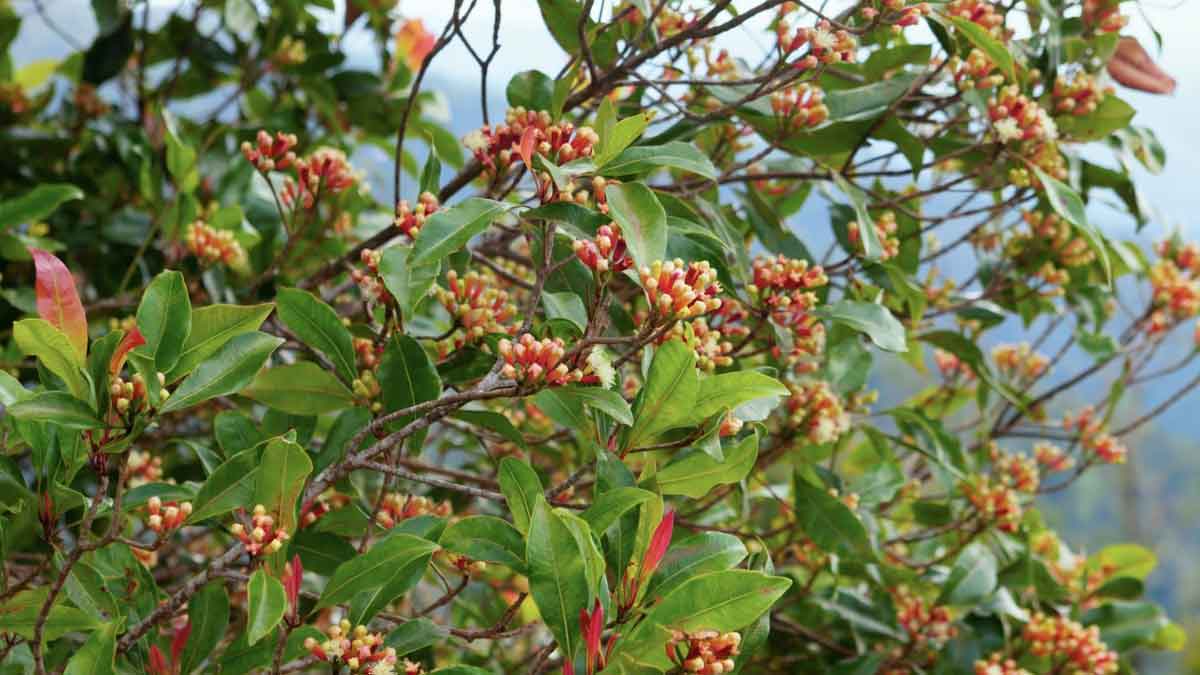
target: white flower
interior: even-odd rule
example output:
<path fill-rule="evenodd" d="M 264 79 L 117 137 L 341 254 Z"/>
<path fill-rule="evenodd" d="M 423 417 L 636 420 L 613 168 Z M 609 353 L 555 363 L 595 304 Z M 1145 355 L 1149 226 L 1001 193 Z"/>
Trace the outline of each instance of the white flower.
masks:
<path fill-rule="evenodd" d="M 813 30 L 811 41 L 814 48 L 825 50 L 830 50 L 834 49 L 837 43 L 836 36 L 830 31 L 818 28 Z"/>
<path fill-rule="evenodd" d="M 1038 107 L 1038 121 L 1042 130 L 1042 135 L 1045 140 L 1056 140 L 1058 137 L 1058 130 L 1055 122 L 1045 109 Z"/>
<path fill-rule="evenodd" d="M 1022 138 L 1023 134 L 1022 130 L 1014 119 L 1010 117 L 1006 117 L 994 122 L 994 128 L 996 133 L 1001 142 L 1005 143 Z"/>
<path fill-rule="evenodd" d="M 464 146 L 473 152 L 486 150 L 488 146 L 488 142 L 482 131 L 477 129 L 464 136 L 462 141 Z"/>
<path fill-rule="evenodd" d="M 370 675 L 395 675 L 395 669 L 393 664 L 386 661 L 381 661 L 372 666 L 370 671 Z"/>

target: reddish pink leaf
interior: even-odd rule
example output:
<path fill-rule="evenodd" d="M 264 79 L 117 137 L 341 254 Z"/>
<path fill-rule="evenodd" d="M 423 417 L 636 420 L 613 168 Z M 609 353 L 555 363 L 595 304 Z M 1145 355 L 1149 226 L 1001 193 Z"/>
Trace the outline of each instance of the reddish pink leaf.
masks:
<path fill-rule="evenodd" d="M 67 267 L 56 257 L 47 251 L 31 247 L 29 251 L 34 260 L 36 272 L 36 298 L 39 315 L 66 335 L 81 357 L 86 357 L 87 347 L 87 324 L 85 312 L 75 287 L 74 279 Z"/>
<path fill-rule="evenodd" d="M 536 137 L 538 130 L 536 127 L 528 126 L 522 136 L 519 148 L 520 154 L 526 166 L 531 172 L 533 171 L 532 162 L 532 156 L 536 141 Z"/>
<path fill-rule="evenodd" d="M 189 616 L 187 623 L 176 630 L 171 646 L 172 663 L 179 664 L 179 657 L 190 635 L 192 624 Z"/>
<path fill-rule="evenodd" d="M 134 327 L 130 332 L 126 333 L 115 351 L 110 361 L 110 372 L 113 376 L 119 373 L 123 365 L 127 355 L 132 349 L 145 344 L 145 339 L 138 328 Z"/>
<path fill-rule="evenodd" d="M 157 645 L 151 645 L 149 656 L 149 671 L 154 675 L 169 675 L 170 669 L 163 654 Z"/>
<path fill-rule="evenodd" d="M 673 530 L 674 512 L 669 510 L 660 522 L 654 533 L 644 558 L 641 572 L 644 578 L 649 577 L 657 568 L 670 544 Z"/>

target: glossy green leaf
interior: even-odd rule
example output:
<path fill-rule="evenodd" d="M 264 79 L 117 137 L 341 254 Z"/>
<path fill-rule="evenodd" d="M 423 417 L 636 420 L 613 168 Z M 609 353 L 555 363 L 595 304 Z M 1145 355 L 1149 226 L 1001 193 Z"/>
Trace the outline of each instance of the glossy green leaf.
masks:
<path fill-rule="evenodd" d="M 912 86 L 921 76 L 918 73 L 902 72 L 888 79 L 858 87 L 830 91 L 823 100 L 829 111 L 829 119 L 836 122 L 854 121 L 873 118 L 883 114 L 898 99 L 907 94 Z"/>
<path fill-rule="evenodd" d="M 588 313 L 583 301 L 577 294 L 570 292 L 562 292 L 558 293 L 544 292 L 541 298 L 547 319 L 565 319 L 575 326 L 582 332 L 588 324 Z"/>
<path fill-rule="evenodd" d="M 216 397 L 236 393 L 248 385 L 283 339 L 255 331 L 233 337 L 207 359 L 199 364 L 172 394 L 162 408 L 164 413 L 185 409 Z"/>
<path fill-rule="evenodd" d="M 699 393 L 699 384 L 695 366 L 695 351 L 678 340 L 670 340 L 656 349 L 648 374 L 646 384 L 637 401 L 634 423 L 625 440 L 625 448 L 635 448 L 646 444 L 663 431 L 685 425 L 695 420 L 694 412 L 696 399 Z"/>
<path fill-rule="evenodd" d="M 421 265 L 440 260 L 464 246 L 470 239 L 486 230 L 507 208 L 503 203 L 481 198 L 470 198 L 462 202 L 435 213 L 427 219 L 420 230 L 414 243 L 411 264 Z"/>
<path fill-rule="evenodd" d="M 716 179 L 721 173 L 707 156 L 690 143 L 675 141 L 659 145 L 630 147 L 600 166 L 597 172 L 604 175 L 617 177 L 647 173 L 660 168 L 671 168 L 701 176 L 710 179 Z"/>
<path fill-rule="evenodd" d="M 239 508 L 252 509 L 259 469 L 259 452 L 252 448 L 236 454 L 218 467 L 208 478 L 192 500 L 193 511 L 188 520 L 193 523 L 224 514 Z"/>
<path fill-rule="evenodd" d="M 950 576 L 943 585 L 937 604 L 967 606 L 978 604 L 988 597 L 997 586 L 997 559 L 985 546 L 978 544 L 972 544 L 962 551 L 951 570 Z"/>
<path fill-rule="evenodd" d="M 65 391 L 45 391 L 8 406 L 7 411 L 13 418 L 26 421 L 51 423 L 68 429 L 94 429 L 106 427 L 89 405 Z"/>
<path fill-rule="evenodd" d="M 315 608 L 319 609 L 346 602 L 359 593 L 381 587 L 389 581 L 396 571 L 417 560 L 429 557 L 438 546 L 423 538 L 405 534 L 393 534 L 373 545 L 365 553 L 342 564 L 328 582 Z"/>
<path fill-rule="evenodd" d="M 73 654 L 68 662 L 63 675 L 115 675 L 116 641 L 124 620 L 105 623 L 92 632 L 82 646 Z"/>
<path fill-rule="evenodd" d="M 813 486 L 797 475 L 794 484 L 795 514 L 800 527 L 819 548 L 852 559 L 874 559 L 874 552 L 867 531 L 857 516 L 846 505 L 823 489 Z"/>
<path fill-rule="evenodd" d="M 396 300 L 404 317 L 412 316 L 421 301 L 429 294 L 441 267 L 441 260 L 437 259 L 418 265 L 412 262 L 413 246 L 393 246 L 386 249 L 382 254 L 379 265 L 379 271 L 385 286 Z"/>
<path fill-rule="evenodd" d="M 647 591 L 649 598 L 669 595 L 679 586 L 694 577 L 711 572 L 733 568 L 746 558 L 748 551 L 740 539 L 733 535 L 720 532 L 702 532 L 672 544 L 650 582 Z"/>
<path fill-rule="evenodd" d="M 350 332 L 343 324 L 334 309 L 309 292 L 294 288 L 282 288 L 277 292 L 276 301 L 279 319 L 303 342 L 325 355 L 345 382 L 353 381 L 357 375 L 355 353 Z"/>
<path fill-rule="evenodd" d="M 397 333 L 387 344 L 376 373 L 382 392 L 382 398 L 385 410 L 390 412 L 410 407 L 416 404 L 436 399 L 442 392 L 441 378 L 427 352 L 414 338 Z M 398 428 L 416 419 L 417 415 L 406 415 L 397 419 L 395 424 Z M 423 435 L 418 435 L 413 438 L 418 444 Z"/>
<path fill-rule="evenodd" d="M 477 515 L 464 518 L 448 526 L 438 541 L 448 551 L 465 555 L 471 559 L 502 564 L 516 571 L 523 571 L 525 566 L 525 543 L 522 534 L 508 522 L 493 516 Z"/>
<path fill-rule="evenodd" d="M 605 193 L 610 215 L 619 226 L 628 246 L 629 253 L 636 267 L 646 267 L 665 257 L 668 234 L 665 211 L 657 198 L 649 188 L 640 183 L 624 183 L 607 186 Z"/>
<path fill-rule="evenodd" d="M 1067 185 L 1050 176 L 1037 167 L 1032 168 L 1043 186 L 1045 197 L 1056 213 L 1075 226 L 1085 237 L 1101 264 L 1107 280 L 1112 283 L 1112 265 L 1103 234 L 1088 222 L 1084 204 L 1078 193 Z"/>
<path fill-rule="evenodd" d="M 385 646 L 395 649 L 397 658 L 402 658 L 412 653 L 430 646 L 443 643 L 448 637 L 449 631 L 445 627 L 441 626 L 426 618 L 419 618 L 405 622 L 391 631 L 384 639 Z"/>
<path fill-rule="evenodd" d="M 778 380 L 756 371 L 746 370 L 734 372 L 724 373 L 709 377 L 700 380 L 693 413 L 696 419 L 706 419 L 723 411 L 736 409 L 744 404 L 754 401 L 765 400 L 765 412 L 769 413 L 775 406 L 780 398 L 790 395 L 790 391 Z M 765 414 L 758 416 L 745 418 L 754 420 L 765 418 Z"/>
<path fill-rule="evenodd" d="M 530 593 L 547 627 L 568 659 L 573 659 L 580 645 L 579 610 L 587 607 L 592 596 L 583 553 L 574 535 L 561 518 L 545 501 L 541 499 L 534 507 L 529 527 L 526 554 Z"/>
<path fill-rule="evenodd" d="M 849 327 L 865 334 L 881 349 L 894 352 L 907 352 L 906 334 L 904 327 L 885 306 L 874 303 L 849 300 L 841 300 L 836 303 L 820 307 L 814 310 L 814 314 Z"/>
<path fill-rule="evenodd" d="M 282 619 L 287 606 L 287 602 L 285 590 L 281 582 L 261 567 L 251 575 L 247 588 L 247 623 L 246 628 L 249 645 L 253 645 L 273 631 Z"/>
<path fill-rule="evenodd" d="M 976 47 L 980 49 L 989 60 L 996 64 L 1010 83 L 1016 80 L 1016 75 L 1013 56 L 1007 47 L 990 34 L 985 28 L 966 18 L 954 16 L 948 18 L 954 27 Z"/>
<path fill-rule="evenodd" d="M 137 310 L 136 318 L 138 327 L 147 343 L 137 350 L 153 357 L 156 370 L 164 373 L 169 372 L 178 362 L 191 331 L 191 305 L 186 283 L 182 273 L 167 269 L 154 278 L 146 289 Z"/>
<path fill-rule="evenodd" d="M 604 532 L 616 522 L 625 513 L 656 497 L 654 493 L 635 487 L 620 487 L 600 493 L 594 501 L 581 515 L 593 532 Z"/>
<path fill-rule="evenodd" d="M 178 360 L 167 376 L 167 382 L 174 382 L 191 372 L 194 367 L 209 357 L 233 337 L 257 330 L 274 308 L 273 302 L 246 306 L 238 305 L 216 304 L 193 309 L 191 315 L 191 329 Z"/>
<path fill-rule="evenodd" d="M 196 669 L 205 660 L 211 658 L 216 647 L 224 637 L 229 621 L 229 597 L 223 582 L 217 581 L 205 585 L 188 601 L 188 616 L 191 622 L 191 631 L 180 655 L 180 673 L 189 673 Z"/>
<path fill-rule="evenodd" d="M 297 499 L 303 490 L 307 477 L 311 474 L 313 466 L 308 454 L 296 443 L 284 438 L 275 438 L 268 442 L 262 453 L 255 489 L 254 503 L 264 505 L 269 513 L 274 515 L 278 524 L 288 532 L 296 532 L 296 519 Z"/>
<path fill-rule="evenodd" d="M 545 499 L 540 479 L 528 463 L 511 457 L 507 457 L 501 460 L 498 476 L 498 482 L 512 516 L 515 528 L 523 534 L 527 533 L 532 515 L 537 504 Z"/>
<path fill-rule="evenodd" d="M 66 335 L 44 320 L 31 318 L 18 321 L 13 324 L 13 339 L 22 352 L 36 357 L 45 368 L 65 382 L 70 392 L 80 399 L 87 399 L 89 390 L 82 369 L 84 365 L 79 354 L 72 345 Z"/>
<path fill-rule="evenodd" d="M 248 386 L 242 390 L 241 394 L 275 409 L 294 415 L 318 415 L 352 406 L 355 397 L 337 377 L 313 362 L 303 361 L 266 369 L 260 372 Z"/>
<path fill-rule="evenodd" d="M 702 450 L 694 449 L 679 457 L 659 470 L 654 479 L 661 492 L 666 495 L 683 495 L 696 499 L 704 497 L 714 486 L 739 482 L 749 474 L 757 457 L 758 443 L 757 433 L 752 433 L 724 449 L 724 460 L 718 460 Z"/>
<path fill-rule="evenodd" d="M 41 221 L 58 209 L 63 203 L 84 198 L 84 193 L 73 185 L 62 183 L 43 183 L 17 197 L 0 202 L 0 230 L 4 230 L 16 225 L 33 224 Z"/>

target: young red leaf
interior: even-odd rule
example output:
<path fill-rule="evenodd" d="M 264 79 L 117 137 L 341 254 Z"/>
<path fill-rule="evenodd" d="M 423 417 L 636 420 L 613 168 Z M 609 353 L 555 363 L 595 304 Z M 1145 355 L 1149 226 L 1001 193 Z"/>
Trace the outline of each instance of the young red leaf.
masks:
<path fill-rule="evenodd" d="M 34 260 L 36 273 L 36 301 L 39 315 L 66 335 L 81 357 L 86 357 L 87 345 L 87 325 L 86 316 L 75 286 L 74 279 L 67 267 L 56 257 L 47 251 L 31 247 L 29 251 Z"/>
<path fill-rule="evenodd" d="M 652 536 L 650 544 L 644 557 L 641 571 L 643 578 L 649 577 L 657 568 L 670 544 L 673 530 L 674 511 L 669 511 L 663 518 Z"/>
<path fill-rule="evenodd" d="M 171 646 L 171 661 L 174 665 L 179 663 L 179 657 L 183 650 L 191 633 L 192 625 L 190 616 L 187 623 L 175 631 Z"/>
<path fill-rule="evenodd" d="M 123 366 L 127 355 L 133 349 L 141 345 L 145 344 L 145 339 L 138 328 L 135 327 L 124 335 L 123 339 L 114 352 L 110 362 L 109 370 L 112 375 L 118 374 Z"/>

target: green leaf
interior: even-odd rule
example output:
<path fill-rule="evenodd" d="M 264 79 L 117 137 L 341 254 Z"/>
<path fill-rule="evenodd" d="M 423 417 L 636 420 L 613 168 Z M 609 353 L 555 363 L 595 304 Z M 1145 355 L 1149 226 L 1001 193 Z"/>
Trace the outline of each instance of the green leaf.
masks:
<path fill-rule="evenodd" d="M 874 220 L 867 209 L 866 197 L 860 188 L 845 179 L 838 173 L 833 173 L 834 181 L 842 192 L 850 199 L 859 227 L 864 258 L 875 261 L 880 259 L 882 254 L 882 245 L 873 226 Z"/>
<path fill-rule="evenodd" d="M 116 638 L 123 624 L 123 620 L 114 621 L 103 624 L 90 634 L 86 642 L 71 656 L 63 675 L 115 675 Z"/>
<path fill-rule="evenodd" d="M 97 619 L 102 621 L 116 618 L 125 615 L 116 600 L 106 587 L 104 577 L 92 566 L 81 560 L 74 564 L 64 586 L 64 591 L 75 605 Z"/>
<path fill-rule="evenodd" d="M 196 150 L 180 138 L 175 118 L 168 112 L 163 110 L 167 156 L 167 168 L 180 193 L 189 193 L 195 190 L 199 185 L 199 174 Z"/>
<path fill-rule="evenodd" d="M 506 416 L 497 412 L 477 410 L 460 410 L 450 416 L 471 424 L 488 429 L 498 434 L 506 440 L 524 449 L 528 447 L 523 435 Z"/>
<path fill-rule="evenodd" d="M 313 362 L 304 361 L 262 370 L 240 394 L 280 411 L 295 415 L 318 415 L 348 407 L 354 404 L 354 396 L 337 377 Z"/>
<path fill-rule="evenodd" d="M 216 397 L 236 393 L 248 385 L 283 339 L 255 331 L 235 336 L 218 349 L 212 356 L 200 363 L 173 393 L 161 409 L 163 413 L 184 409 Z"/>
<path fill-rule="evenodd" d="M 847 326 L 857 331 L 867 334 L 874 344 L 887 351 L 900 352 L 907 351 L 906 333 L 903 326 L 886 307 L 875 303 L 847 300 L 842 300 L 834 304 L 818 307 L 813 313 L 818 316 Z"/>
<path fill-rule="evenodd" d="M 600 533 L 607 531 L 622 515 L 631 510 L 656 497 L 654 493 L 635 487 L 619 487 L 602 493 L 596 498 L 591 506 L 580 515 L 588 524 L 592 531 Z"/>
<path fill-rule="evenodd" d="M 333 309 L 309 292 L 294 288 L 280 288 L 276 297 L 278 317 L 301 341 L 325 355 L 332 363 L 345 382 L 354 381 L 357 372 L 354 349 L 350 333 Z"/>
<path fill-rule="evenodd" d="M 89 389 L 82 370 L 84 365 L 79 354 L 65 334 L 43 319 L 30 318 L 18 321 L 13 324 L 13 340 L 24 354 L 35 356 L 46 369 L 63 380 L 72 394 L 81 399 L 88 399 Z"/>
<path fill-rule="evenodd" d="M 637 268 L 649 267 L 653 262 L 665 258 L 668 235 L 665 210 L 653 192 L 642 183 L 623 183 L 607 187 L 605 193 L 610 215 L 620 227 L 622 235 L 626 240 L 629 252 Z"/>
<path fill-rule="evenodd" d="M 38 223 L 54 212 L 63 203 L 84 198 L 84 193 L 74 185 L 63 183 L 49 183 L 40 185 L 18 197 L 0 203 L 0 231 L 17 225 Z"/>
<path fill-rule="evenodd" d="M 441 546 L 454 553 L 465 555 L 471 559 L 502 564 L 520 573 L 525 567 L 525 543 L 522 534 L 508 522 L 493 516 L 478 515 L 466 517 L 448 526 L 439 539 Z"/>
<path fill-rule="evenodd" d="M 1169 623 L 1161 608 L 1153 603 L 1145 602 L 1111 601 L 1085 612 L 1081 618 L 1081 623 L 1087 626 L 1096 625 L 1100 630 L 1102 639 L 1110 649 L 1123 652 L 1142 646 L 1151 645 L 1161 632 Z"/>
<path fill-rule="evenodd" d="M 443 643 L 448 639 L 449 633 L 448 629 L 435 623 L 427 618 L 419 618 L 405 622 L 390 632 L 384 639 L 385 646 L 395 649 L 397 658 L 402 658 L 407 655 L 430 646 Z"/>
<path fill-rule="evenodd" d="M 251 448 L 235 455 L 223 463 L 212 473 L 201 487 L 193 500 L 193 511 L 188 520 L 193 523 L 225 514 L 238 508 L 248 508 L 254 505 L 250 502 L 254 497 L 259 468 L 259 453 L 257 449 Z"/>
<path fill-rule="evenodd" d="M 251 575 L 247 588 L 247 623 L 246 628 L 249 645 L 253 645 L 268 634 L 272 633 L 283 617 L 287 603 L 286 592 L 281 582 L 270 575 L 265 569 L 261 567 Z"/>
<path fill-rule="evenodd" d="M 1108 575 L 1115 577 L 1120 576 L 1132 577 L 1144 581 L 1149 574 L 1157 565 L 1158 559 L 1154 552 L 1140 545 L 1128 543 L 1107 546 L 1087 559 L 1087 568 L 1094 570 L 1106 569 Z"/>
<path fill-rule="evenodd" d="M 177 271 L 166 270 L 155 277 L 148 286 L 138 307 L 136 317 L 138 327 L 146 341 L 145 345 L 137 350 L 152 356 L 156 370 L 165 373 L 171 370 L 179 360 L 191 331 L 191 303 L 183 275 Z"/>
<path fill-rule="evenodd" d="M 584 405 L 604 413 L 620 424 L 629 425 L 633 424 L 633 415 L 629 405 L 620 394 L 615 391 L 596 386 L 569 385 L 555 390 L 557 394 L 580 401 Z"/>
<path fill-rule="evenodd" d="M 347 602 L 358 593 L 379 588 L 391 580 L 396 571 L 421 558 L 428 559 L 437 548 L 436 544 L 425 539 L 407 534 L 393 534 L 369 548 L 367 552 L 342 564 L 327 584 L 314 610 Z"/>
<path fill-rule="evenodd" d="M 1114 132 L 1127 127 L 1136 113 L 1135 109 L 1123 100 L 1109 93 L 1093 111 L 1085 115 L 1062 114 L 1054 119 L 1060 132 L 1073 140 L 1084 141 L 1094 141 L 1104 139 Z"/>
<path fill-rule="evenodd" d="M 996 558 L 987 548 L 979 544 L 972 544 L 962 551 L 951 570 L 950 576 L 943 585 L 937 604 L 942 605 L 971 606 L 979 604 L 989 596 L 996 589 L 998 567 Z"/>
<path fill-rule="evenodd" d="M 223 582 L 217 581 L 206 584 L 188 601 L 188 616 L 191 622 L 191 631 L 180 657 L 180 673 L 191 673 L 204 661 L 212 656 L 217 646 L 224 637 L 229 621 L 229 597 Z"/>
<path fill-rule="evenodd" d="M 422 193 L 427 192 L 436 195 L 439 190 L 441 178 L 442 164 L 438 154 L 436 144 L 431 135 L 426 139 L 429 150 L 424 166 L 421 173 L 419 184 L 419 188 Z"/>
<path fill-rule="evenodd" d="M 256 483 L 254 503 L 265 505 L 267 512 L 275 515 L 280 526 L 288 532 L 295 532 L 297 500 L 303 490 L 306 479 L 312 471 L 313 465 L 307 453 L 297 443 L 278 437 L 268 442 L 262 454 Z"/>
<path fill-rule="evenodd" d="M 670 340 L 656 349 L 647 377 L 646 384 L 636 403 L 635 421 L 624 442 L 624 448 L 634 448 L 645 444 L 661 432 L 688 424 L 696 419 L 693 413 L 700 388 L 695 367 L 695 351 L 678 340 Z"/>
<path fill-rule="evenodd" d="M 694 577 L 711 572 L 733 568 L 748 556 L 748 551 L 740 539 L 733 535 L 720 532 L 702 532 L 672 544 L 647 587 L 647 597 L 661 597 L 670 594 L 681 584 Z"/>
<path fill-rule="evenodd" d="M 512 457 L 506 457 L 501 460 L 497 479 L 501 490 L 504 495 L 516 529 L 523 534 L 527 533 L 533 512 L 538 503 L 544 500 L 543 487 L 536 473 L 528 463 Z"/>
<path fill-rule="evenodd" d="M 959 33 L 966 37 L 973 45 L 981 50 L 989 60 L 996 64 L 1009 82 L 1014 82 L 1016 78 L 1014 62 L 1011 52 L 984 28 L 968 19 L 960 17 L 948 17 Z"/>
<path fill-rule="evenodd" d="M 29 640 L 33 638 L 34 627 L 49 593 L 49 586 L 43 586 L 17 593 L 0 604 L 0 632 L 14 633 Z M 65 605 L 60 599 L 51 608 L 44 626 L 43 636 L 46 641 L 54 640 L 69 632 L 84 632 L 96 629 L 101 625 L 95 618 L 76 608 Z"/>
<path fill-rule="evenodd" d="M 427 296 L 437 277 L 441 267 L 441 259 L 418 265 L 412 264 L 413 246 L 391 246 L 383 252 L 379 265 L 379 271 L 387 289 L 397 301 L 404 317 L 412 316 L 420 302 Z"/>
<path fill-rule="evenodd" d="M 233 337 L 257 330 L 274 308 L 272 302 L 249 306 L 218 304 L 193 309 L 191 316 L 191 329 L 178 360 L 167 376 L 167 383 L 175 382 L 192 371 L 194 367 L 209 357 Z"/>
<path fill-rule="evenodd" d="M 718 460 L 702 450 L 695 448 L 681 455 L 658 471 L 653 477 L 663 495 L 682 495 L 697 499 L 703 497 L 716 485 L 735 483 L 744 479 L 750 472 L 757 457 L 758 445 L 757 433 L 751 433 L 724 450 L 724 459 Z"/>
<path fill-rule="evenodd" d="M 382 391 L 382 400 L 386 411 L 395 411 L 438 398 L 442 391 L 441 381 L 436 369 L 424 348 L 414 339 L 406 335 L 397 334 L 387 343 L 376 374 Z M 416 419 L 417 415 L 406 415 L 394 422 L 398 426 L 403 426 Z"/>
<path fill-rule="evenodd" d="M 1067 185 L 1051 177 L 1034 165 L 1033 170 L 1043 185 L 1046 198 L 1055 212 L 1079 229 L 1102 264 L 1107 282 L 1112 284 L 1112 266 L 1104 236 L 1088 222 L 1084 205 L 1079 195 Z"/>
<path fill-rule="evenodd" d="M 582 299 L 575 293 L 567 291 L 558 293 L 544 292 L 541 299 L 547 319 L 565 319 L 578 328 L 581 332 L 585 330 L 588 323 L 588 315 Z"/>
<path fill-rule="evenodd" d="M 530 523 L 525 558 L 528 562 L 530 594 L 535 602 L 545 624 L 557 641 L 566 659 L 573 660 L 580 645 L 579 611 L 588 607 L 592 595 L 586 570 L 584 556 L 575 537 L 562 519 L 543 499 L 536 503 Z"/>
<path fill-rule="evenodd" d="M 732 410 L 752 401 L 767 400 L 763 414 L 753 419 L 763 419 L 775 406 L 780 398 L 790 395 L 790 391 L 778 380 L 756 371 L 748 370 L 720 374 L 700 380 L 693 413 L 695 419 L 706 419 L 726 410 Z"/>
<path fill-rule="evenodd" d="M 596 166 L 602 166 L 611 159 L 615 157 L 631 145 L 645 130 L 649 120 L 645 114 L 636 114 L 619 121 L 607 136 L 600 138 L 600 150 L 594 161 Z"/>
<path fill-rule="evenodd" d="M 426 220 L 414 242 L 411 263 L 418 266 L 440 260 L 464 246 L 472 237 L 485 231 L 496 218 L 507 208 L 505 204 L 491 200 L 480 198 L 469 198 L 460 203 L 435 213 Z"/>
<path fill-rule="evenodd" d="M 795 510 L 798 524 L 817 546 L 824 550 L 849 559 L 873 559 L 875 555 L 866 530 L 859 518 L 844 504 L 823 489 L 813 486 L 798 475 L 794 481 L 795 497 Z"/>
<path fill-rule="evenodd" d="M 836 122 L 843 122 L 874 118 L 884 113 L 898 99 L 905 95 L 921 75 L 917 73 L 901 72 L 889 79 L 859 87 L 831 91 L 826 94 L 824 101 L 829 111 L 829 120 Z"/>
<path fill-rule="evenodd" d="M 734 631 L 748 625 L 769 609 L 793 583 L 788 578 L 772 576 L 749 570 L 723 570 L 693 577 L 684 582 L 653 607 L 645 619 L 647 623 L 688 632 L 699 630 Z"/>
<path fill-rule="evenodd" d="M 105 428 L 105 424 L 87 404 L 67 392 L 57 391 L 45 391 L 15 403 L 6 409 L 13 418 L 20 420 L 51 423 L 69 429 L 90 429 Z"/>
<path fill-rule="evenodd" d="M 597 173 L 607 176 L 618 177 L 646 173 L 659 168 L 667 167 L 699 175 L 714 180 L 720 176 L 720 172 L 707 156 L 690 143 L 673 141 L 660 145 L 630 147 L 626 149 L 602 165 L 598 164 Z"/>
<path fill-rule="evenodd" d="M 554 84 L 549 76 L 537 70 L 527 70 L 518 73 L 512 77 L 506 88 L 506 97 L 511 107 L 523 107 L 532 111 L 549 110 L 552 104 Z"/>

